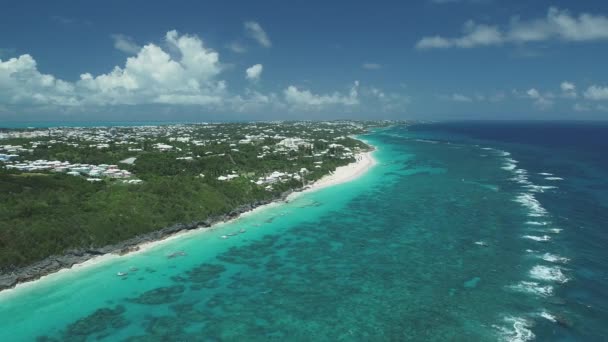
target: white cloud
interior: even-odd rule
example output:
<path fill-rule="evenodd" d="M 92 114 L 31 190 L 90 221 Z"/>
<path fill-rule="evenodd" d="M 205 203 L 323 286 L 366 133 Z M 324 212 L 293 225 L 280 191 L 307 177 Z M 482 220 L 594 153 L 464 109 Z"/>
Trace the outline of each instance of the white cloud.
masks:
<path fill-rule="evenodd" d="M 141 50 L 141 46 L 136 43 L 132 37 L 121 34 L 115 34 L 111 36 L 114 42 L 114 47 L 118 50 L 131 55 L 135 55 Z"/>
<path fill-rule="evenodd" d="M 465 23 L 462 37 L 448 38 L 436 35 L 424 37 L 416 44 L 417 49 L 447 48 L 470 48 L 479 46 L 500 45 L 506 43 L 522 43 L 554 40 L 571 41 L 587 41 L 608 39 L 608 17 L 604 16 L 585 13 L 574 16 L 568 11 L 550 7 L 545 17 L 528 21 L 523 21 L 518 17 L 512 18 L 508 26 L 501 30 L 498 26 L 475 24 L 472 20 Z"/>
<path fill-rule="evenodd" d="M 267 48 L 273 46 L 267 34 L 261 26 L 260 24 L 254 21 L 248 21 L 244 23 L 244 27 L 247 35 L 255 40 L 262 46 Z"/>
<path fill-rule="evenodd" d="M 246 69 L 246 79 L 247 79 L 254 82 L 259 80 L 261 76 L 263 69 L 263 65 L 261 64 L 256 64 Z"/>
<path fill-rule="evenodd" d="M 608 86 L 606 87 L 594 85 L 588 87 L 586 91 L 584 93 L 584 97 L 591 100 L 608 100 Z"/>
<path fill-rule="evenodd" d="M 246 89 L 244 94 L 235 96 L 230 99 L 230 105 L 233 110 L 237 112 L 248 112 L 272 109 L 277 110 L 285 110 L 286 106 L 276 93 L 272 93 L 264 94 L 250 89 Z"/>
<path fill-rule="evenodd" d="M 377 63 L 366 63 L 362 64 L 362 66 L 364 69 L 371 70 L 377 70 L 382 68 L 382 65 L 381 65 Z"/>
<path fill-rule="evenodd" d="M 458 102 L 472 102 L 473 100 L 469 97 L 461 94 L 455 93 L 450 96 L 451 100 Z"/>
<path fill-rule="evenodd" d="M 291 85 L 278 92 L 263 93 L 249 88 L 238 94 L 229 92 L 227 84 L 221 77 L 226 65 L 221 63 L 219 54 L 205 45 L 199 37 L 170 30 L 165 36 L 163 45 L 152 43 L 146 44 L 134 55 L 126 58 L 124 64 L 115 66 L 106 73 L 96 74 L 85 72 L 75 81 L 65 81 L 39 71 L 35 59 L 27 54 L 6 60 L 0 59 L 0 104 L 5 108 L 19 108 L 19 113 L 97 113 L 112 112 L 111 106 L 166 105 L 154 108 L 172 110 L 177 106 L 200 106 L 217 113 L 226 112 L 250 112 L 325 111 L 330 110 L 334 113 L 359 111 L 365 109 L 396 112 L 403 112 L 410 99 L 406 95 L 387 92 L 374 87 L 364 88 L 356 81 L 345 90 L 321 93 Z M 261 78 L 263 66 L 257 63 L 246 70 L 245 77 L 253 81 Z"/>
<path fill-rule="evenodd" d="M 177 52 L 180 58 L 175 58 L 155 44 L 149 44 L 141 48 L 137 55 L 126 59 L 125 67 L 115 66 L 111 72 L 95 76 L 89 73 L 82 74 L 77 82 L 67 82 L 50 75 L 40 73 L 37 69 L 36 62 L 30 55 L 23 55 L 18 58 L 12 58 L 5 62 L 0 61 L 0 98 L 2 102 L 12 104 L 49 105 L 71 106 L 80 105 L 130 105 L 151 103 L 208 105 L 221 103 L 226 95 L 226 85 L 224 81 L 214 80 L 221 71 L 218 53 L 205 47 L 202 41 L 196 36 L 180 35 L 175 31 L 168 31 L 165 38 L 168 45 Z"/>
<path fill-rule="evenodd" d="M 30 55 L 26 54 L 16 58 L 12 58 L 6 61 L 0 60 L 0 103 L 9 104 L 23 104 L 44 105 L 48 104 L 64 106 L 78 105 L 78 101 L 73 84 L 56 78 L 52 75 L 40 73 L 37 69 L 36 61 Z"/>
<path fill-rule="evenodd" d="M 560 84 L 561 91 L 568 92 L 575 91 L 575 87 L 576 88 L 574 84 L 570 82 L 566 81 L 565 81 Z"/>
<path fill-rule="evenodd" d="M 527 97 L 534 100 L 534 104 L 539 108 L 544 110 L 549 108 L 553 105 L 553 101 L 552 99 L 554 96 L 550 93 L 541 94 L 539 91 L 534 88 L 530 88 L 526 93 Z"/>
<path fill-rule="evenodd" d="M 458 93 L 452 93 L 454 94 L 446 95 L 437 95 L 437 99 L 438 98 L 445 101 L 464 102 L 473 102 L 474 100 L 472 97 L 468 96 Z M 483 101 L 484 97 L 480 94 L 478 94 L 475 98 L 475 100 L 479 101 Z"/>
<path fill-rule="evenodd" d="M 456 38 L 444 38 L 439 36 L 427 37 L 422 38 L 415 46 L 419 49 L 442 48 L 449 48 L 453 47 L 464 48 L 470 48 L 476 46 L 484 46 L 501 44 L 504 39 L 502 34 L 496 26 L 490 26 L 482 24 L 477 24 L 471 20 L 466 22 L 463 28 L 463 36 Z"/>
<path fill-rule="evenodd" d="M 577 97 L 576 86 L 572 83 L 567 81 L 563 81 L 560 85 L 560 88 L 562 92 L 562 96 L 566 98 L 575 98 Z"/>
<path fill-rule="evenodd" d="M 299 109 L 317 109 L 320 107 L 337 105 L 350 106 L 354 106 L 360 104 L 358 93 L 359 82 L 355 81 L 354 85 L 351 88 L 348 95 L 344 95 L 338 92 L 322 95 L 313 93 L 308 90 L 301 90 L 292 85 L 287 88 L 283 91 L 284 98 L 287 104 Z"/>
<path fill-rule="evenodd" d="M 559 39 L 567 41 L 584 41 L 608 39 L 608 18 L 604 16 L 585 13 L 579 14 L 578 17 L 571 15 L 569 11 L 551 7 L 548 12 L 545 18 L 528 21 L 520 21 L 517 17 L 512 19 L 510 24 L 509 39 L 518 42 L 537 41 L 543 41 L 551 39 Z"/>
<path fill-rule="evenodd" d="M 379 98 L 377 99 L 382 99 L 386 98 L 386 94 L 381 90 L 377 88 L 373 87 L 370 90 L 370 94 L 373 96 Z"/>

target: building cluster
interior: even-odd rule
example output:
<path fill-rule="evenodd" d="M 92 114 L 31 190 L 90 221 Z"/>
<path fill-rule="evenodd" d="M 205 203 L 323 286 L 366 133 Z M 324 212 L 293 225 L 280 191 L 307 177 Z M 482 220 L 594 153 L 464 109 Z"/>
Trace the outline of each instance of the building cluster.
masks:
<path fill-rule="evenodd" d="M 101 181 L 104 177 L 127 180 L 127 183 L 134 184 L 140 183 L 142 180 L 133 179 L 133 174 L 126 170 L 119 169 L 117 165 L 106 165 L 108 164 L 95 165 L 79 163 L 71 163 L 64 161 L 34 160 L 36 161 L 12 162 L 6 162 L 5 168 L 10 169 L 14 169 L 26 172 L 41 172 L 45 171 L 59 173 L 63 173 L 74 176 L 85 176 L 87 180 L 92 182 Z"/>
<path fill-rule="evenodd" d="M 121 153 L 126 159 L 120 163 L 133 164 L 144 153 L 170 153 L 178 161 L 191 161 L 201 158 L 230 158 L 232 165 L 239 154 L 252 153 L 252 158 L 290 161 L 290 171 L 282 170 L 274 170 L 269 173 L 256 172 L 247 176 L 254 183 L 267 188 L 278 182 L 286 182 L 292 180 L 302 181 L 303 174 L 309 172 L 304 168 L 298 172 L 293 172 L 294 168 L 311 165 L 316 169 L 322 168 L 324 158 L 352 159 L 357 151 L 345 146 L 353 142 L 345 142 L 349 135 L 364 130 L 364 124 L 352 122 L 257 122 L 259 123 L 210 124 L 206 123 L 150 126 L 96 127 L 65 127 L 1 131 L 0 142 L 4 139 L 17 139 L 21 145 L 0 145 L 0 166 L 25 172 L 58 172 L 85 177 L 92 182 L 98 181 L 104 178 L 119 179 L 129 183 L 140 183 L 129 171 L 120 169 L 115 165 L 100 165 L 71 163 L 67 161 L 43 160 L 38 153 L 32 153 L 38 148 L 51 149 L 61 145 L 60 151 L 66 148 L 74 153 L 81 149 L 111 150 L 112 153 Z M 229 181 L 242 176 L 237 172 L 227 168 L 226 174 L 215 178 L 221 181 Z M 304 163 L 302 158 L 311 158 Z"/>

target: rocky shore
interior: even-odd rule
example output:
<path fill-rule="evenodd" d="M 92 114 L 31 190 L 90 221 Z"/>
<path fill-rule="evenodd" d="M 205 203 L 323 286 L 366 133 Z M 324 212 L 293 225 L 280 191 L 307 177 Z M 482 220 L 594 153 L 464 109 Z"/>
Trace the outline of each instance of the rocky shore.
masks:
<path fill-rule="evenodd" d="M 258 207 L 277 201 L 285 201 L 290 194 L 303 189 L 296 189 L 285 192 L 278 197 L 272 200 L 262 200 L 240 206 L 226 214 L 208 218 L 202 221 L 198 221 L 187 223 L 181 223 L 170 226 L 111 245 L 97 248 L 85 248 L 68 250 L 62 255 L 58 255 L 50 256 L 38 262 L 22 268 L 17 268 L 8 272 L 0 273 L 0 291 L 12 288 L 21 283 L 36 280 L 44 276 L 86 261 L 99 256 L 111 253 L 123 255 L 139 250 L 139 246 L 146 243 L 162 240 L 177 233 L 184 231 L 202 228 L 209 228 L 215 224 L 228 221 L 237 217 Z"/>

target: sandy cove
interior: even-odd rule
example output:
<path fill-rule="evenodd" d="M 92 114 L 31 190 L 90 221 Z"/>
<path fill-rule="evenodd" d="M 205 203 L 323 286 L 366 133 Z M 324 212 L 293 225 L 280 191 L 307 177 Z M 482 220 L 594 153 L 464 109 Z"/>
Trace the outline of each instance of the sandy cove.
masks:
<path fill-rule="evenodd" d="M 185 228 L 169 235 L 163 236 L 157 239 L 144 242 L 128 247 L 128 253 L 120 254 L 120 247 L 105 253 L 96 253 L 85 255 L 86 260 L 74 264 L 68 267 L 64 267 L 47 272 L 41 272 L 37 277 L 23 281 L 19 279 L 13 284 L 0 289 L 0 297 L 3 297 L 19 289 L 23 289 L 33 285 L 46 278 L 59 276 L 65 272 L 72 272 L 117 258 L 128 256 L 136 253 L 140 253 L 178 238 L 189 236 L 214 229 L 221 229 L 221 227 L 242 217 L 279 205 L 285 200 L 290 201 L 305 193 L 316 191 L 324 188 L 354 180 L 360 177 L 376 164 L 376 160 L 372 156 L 373 151 L 359 153 L 355 156 L 356 161 L 347 165 L 339 167 L 333 172 L 323 177 L 312 184 L 307 186 L 302 190 L 293 192 L 281 199 L 259 205 L 233 216 L 227 215 L 228 219 L 217 221 L 208 226 L 201 225 L 193 229 Z M 7 277 L 12 275 L 0 275 L 0 278 Z"/>

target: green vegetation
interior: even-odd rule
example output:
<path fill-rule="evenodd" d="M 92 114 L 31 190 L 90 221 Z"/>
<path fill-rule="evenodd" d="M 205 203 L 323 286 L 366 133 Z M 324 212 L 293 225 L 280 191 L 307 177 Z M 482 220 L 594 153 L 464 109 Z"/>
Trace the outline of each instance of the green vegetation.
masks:
<path fill-rule="evenodd" d="M 337 167 L 353 161 L 355 152 L 368 147 L 360 141 L 345 136 L 361 133 L 371 124 L 317 124 L 244 124 L 167 126 L 144 129 L 131 127 L 118 128 L 112 137 L 105 138 L 109 129 L 65 129 L 60 132 L 52 131 L 47 135 L 24 138 L 11 136 L 0 141 L 0 147 L 11 144 L 23 146 L 15 160 L 0 162 L 0 271 L 7 271 L 74 248 L 91 248 L 109 245 L 177 223 L 188 223 L 227 213 L 241 205 L 276 198 L 284 192 L 320 178 Z M 118 164 L 143 181 L 139 184 L 126 184 L 122 180 L 106 177 L 92 183 L 84 176 L 75 176 L 51 170 L 25 171 L 7 167 L 40 159 L 92 164 Z M 285 148 L 279 143 L 286 137 L 299 137 L 308 142 L 294 148 Z M 274 171 L 289 175 L 273 181 L 265 180 Z M 134 164 L 119 164 L 122 159 L 137 157 Z M 155 147 L 158 143 L 171 145 L 171 149 L 162 151 Z M 229 180 L 218 180 L 225 175 L 235 175 Z M 100 148 L 101 143 L 108 145 Z"/>

